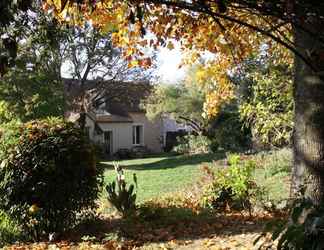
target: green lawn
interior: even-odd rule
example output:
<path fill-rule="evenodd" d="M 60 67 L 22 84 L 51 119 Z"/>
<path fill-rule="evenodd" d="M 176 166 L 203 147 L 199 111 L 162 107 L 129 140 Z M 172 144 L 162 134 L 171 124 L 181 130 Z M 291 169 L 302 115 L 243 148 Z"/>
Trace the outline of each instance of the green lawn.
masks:
<path fill-rule="evenodd" d="M 204 163 L 209 163 L 215 160 L 217 160 L 225 156 L 218 154 L 207 154 L 205 155 L 181 156 L 168 156 L 139 159 L 127 160 L 120 161 L 120 165 L 125 169 L 126 181 L 132 181 L 133 173 L 136 173 L 138 181 L 138 196 L 137 201 L 142 202 L 151 198 L 162 196 L 168 193 L 183 190 L 201 177 L 202 173 L 200 166 Z M 106 168 L 104 173 L 105 183 L 110 182 L 115 179 L 115 172 L 112 166 L 112 162 L 102 162 L 102 166 Z"/>
<path fill-rule="evenodd" d="M 136 173 L 138 181 L 138 189 L 137 202 L 140 203 L 152 198 L 157 198 L 172 193 L 185 190 L 194 184 L 203 174 L 200 166 L 204 164 L 219 160 L 224 159 L 226 155 L 218 153 L 219 154 L 211 154 L 187 156 L 175 156 L 167 155 L 141 159 L 125 160 L 118 162 L 124 167 L 127 183 L 133 183 L 133 173 Z M 268 191 L 268 199 L 276 201 L 288 198 L 289 190 L 289 175 L 291 163 L 291 152 L 287 149 L 276 151 L 262 152 L 250 157 L 257 162 L 259 167 L 255 170 L 254 177 L 257 183 L 261 187 L 265 187 Z M 116 179 L 116 175 L 111 162 L 101 162 L 104 169 L 105 184 Z M 214 169 L 223 162 L 218 162 L 212 165 Z"/>
<path fill-rule="evenodd" d="M 258 154 L 253 157 L 256 162 L 259 162 L 262 168 L 256 169 L 255 174 L 255 179 L 258 185 L 267 188 L 269 195 L 269 199 L 274 201 L 278 201 L 289 198 L 290 186 L 290 173 L 292 165 L 292 154 L 291 150 L 287 148 L 282 148 L 284 149 L 270 151 L 265 153 L 263 152 Z"/>

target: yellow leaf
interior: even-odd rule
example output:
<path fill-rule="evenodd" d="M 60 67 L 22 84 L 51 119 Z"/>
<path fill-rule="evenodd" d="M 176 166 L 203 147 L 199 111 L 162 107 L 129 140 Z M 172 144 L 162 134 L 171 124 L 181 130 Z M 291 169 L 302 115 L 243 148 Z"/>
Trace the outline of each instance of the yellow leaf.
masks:
<path fill-rule="evenodd" d="M 173 50 L 174 48 L 174 46 L 172 42 L 170 41 L 169 40 L 167 47 L 169 50 Z"/>
<path fill-rule="evenodd" d="M 139 66 L 139 61 L 137 60 L 133 60 L 129 62 L 128 67 L 130 68 L 134 67 Z"/>

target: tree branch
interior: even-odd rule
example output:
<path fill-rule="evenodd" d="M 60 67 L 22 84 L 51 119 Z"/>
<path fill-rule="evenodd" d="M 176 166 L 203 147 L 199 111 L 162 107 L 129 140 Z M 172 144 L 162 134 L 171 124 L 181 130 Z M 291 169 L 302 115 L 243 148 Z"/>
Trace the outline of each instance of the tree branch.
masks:
<path fill-rule="evenodd" d="M 307 57 L 297 50 L 294 46 L 290 45 L 274 35 L 270 32 L 266 31 L 261 28 L 246 22 L 238 19 L 231 16 L 212 11 L 210 8 L 206 10 L 205 5 L 201 5 L 195 4 L 190 1 L 180 1 L 158 0 L 150 0 L 144 2 L 150 2 L 154 4 L 162 4 L 194 12 L 208 15 L 214 18 L 218 18 L 239 24 L 268 37 L 291 51 L 303 61 L 307 65 L 311 68 L 312 71 L 317 72 L 316 68 Z"/>
<path fill-rule="evenodd" d="M 185 121 L 191 123 L 189 124 L 195 131 L 200 132 L 202 132 L 202 128 L 200 124 L 199 124 L 195 121 L 189 118 L 182 116 L 178 116 L 178 118 Z"/>

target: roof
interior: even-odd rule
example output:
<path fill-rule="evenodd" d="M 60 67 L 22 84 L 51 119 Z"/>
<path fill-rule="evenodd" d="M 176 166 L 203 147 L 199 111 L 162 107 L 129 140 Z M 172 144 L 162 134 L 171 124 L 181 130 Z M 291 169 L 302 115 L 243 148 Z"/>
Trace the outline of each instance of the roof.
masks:
<path fill-rule="evenodd" d="M 97 80 L 89 80 L 84 83 L 83 87 L 81 87 L 80 81 L 72 79 L 63 79 L 65 88 L 65 92 L 68 105 L 70 110 L 76 110 L 80 105 L 80 101 L 82 94 L 82 88 L 85 90 L 88 102 L 92 104 L 90 107 L 92 119 L 97 122 L 133 122 L 129 114 L 130 112 L 144 112 L 140 106 L 141 101 L 149 95 L 152 89 L 152 85 L 148 81 L 138 82 L 107 81 Z M 96 114 L 95 111 L 96 110 L 95 105 L 96 103 L 94 97 L 97 97 L 100 96 L 100 102 L 106 104 L 105 112 L 102 114 Z"/>
<path fill-rule="evenodd" d="M 95 121 L 101 123 L 107 123 L 116 122 L 120 123 L 129 122 L 133 122 L 133 120 L 129 117 L 110 114 L 111 115 L 97 115 Z"/>

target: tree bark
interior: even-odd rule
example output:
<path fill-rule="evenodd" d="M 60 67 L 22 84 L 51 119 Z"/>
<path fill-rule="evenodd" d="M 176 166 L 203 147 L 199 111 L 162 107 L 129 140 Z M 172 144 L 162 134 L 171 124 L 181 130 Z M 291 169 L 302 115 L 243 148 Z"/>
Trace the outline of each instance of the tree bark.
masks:
<path fill-rule="evenodd" d="M 304 56 L 309 58 L 315 71 L 296 55 L 295 60 L 294 96 L 295 106 L 295 114 L 293 140 L 293 156 L 294 154 L 291 191 L 291 196 L 294 197 L 298 194 L 299 190 L 304 184 L 305 177 L 309 176 L 309 180 L 306 184 L 306 195 L 312 198 L 317 205 L 324 201 L 324 83 L 323 79 L 324 65 L 323 57 L 324 53 L 324 47 L 318 40 L 298 28 L 294 27 L 294 38 L 297 48 Z M 303 23 L 304 27 L 320 35 L 324 34 L 324 23 L 317 18 Z"/>

